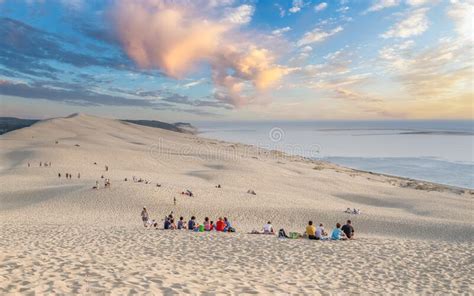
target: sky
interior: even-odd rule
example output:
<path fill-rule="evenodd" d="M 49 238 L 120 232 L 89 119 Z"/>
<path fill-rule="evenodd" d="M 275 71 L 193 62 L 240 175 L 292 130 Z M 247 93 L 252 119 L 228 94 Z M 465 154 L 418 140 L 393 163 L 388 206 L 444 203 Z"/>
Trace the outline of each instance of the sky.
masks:
<path fill-rule="evenodd" d="M 188 0 L 178 1 L 156 0 L 24 0 L 0 0 L 0 116 L 14 116 L 22 118 L 50 118 L 79 112 L 115 118 L 150 119 L 169 121 L 222 120 L 327 120 L 472 119 L 474 109 L 473 30 L 474 0 L 343 0 L 325 1 L 303 0 L 277 1 L 255 0 Z"/>

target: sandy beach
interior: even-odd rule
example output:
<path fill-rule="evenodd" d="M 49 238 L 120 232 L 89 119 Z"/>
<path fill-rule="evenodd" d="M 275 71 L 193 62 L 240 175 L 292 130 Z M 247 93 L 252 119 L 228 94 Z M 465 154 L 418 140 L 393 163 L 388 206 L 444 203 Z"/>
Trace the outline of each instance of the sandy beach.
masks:
<path fill-rule="evenodd" d="M 0 136 L 0 294 L 7 294 L 256 294 L 470 294 L 474 293 L 473 267 L 473 192 L 469 190 L 354 170 L 246 145 L 215 140 L 81 114 L 48 120 Z M 303 233 L 308 220 L 324 224 L 329 231 L 338 222 L 343 223 L 350 218 L 356 230 L 356 239 L 349 241 L 320 241 L 279 239 L 275 236 L 253 235 L 247 233 L 270 221 L 278 229 Z M 139 213 L 144 205 L 152 217 L 160 222 L 171 211 L 187 220 L 193 214 L 201 224 L 206 215 L 215 221 L 220 216 L 228 216 L 237 232 L 231 233 L 177 231 L 144 229 Z M 360 216 L 342 213 L 348 207 L 361 209 Z M 195 193 L 192 198 L 180 193 L 187 189 Z M 104 188 L 104 179 L 110 179 L 111 188 Z M 133 182 L 133 176 L 150 182 Z M 72 174 L 72 179 L 64 179 L 65 173 Z M 92 189 L 97 180 L 100 186 L 98 190 Z M 250 188 L 256 195 L 247 194 Z"/>

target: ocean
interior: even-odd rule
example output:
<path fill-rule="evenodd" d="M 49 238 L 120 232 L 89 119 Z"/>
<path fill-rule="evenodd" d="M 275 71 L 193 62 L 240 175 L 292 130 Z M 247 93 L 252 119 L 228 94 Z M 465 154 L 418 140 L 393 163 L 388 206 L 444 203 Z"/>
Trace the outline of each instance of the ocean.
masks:
<path fill-rule="evenodd" d="M 201 136 L 208 138 L 254 145 L 264 148 L 283 151 L 290 154 L 325 160 L 352 168 L 450 185 L 474 189 L 474 121 L 312 121 L 236 122 L 217 122 L 197 122 L 193 123 L 199 130 Z"/>

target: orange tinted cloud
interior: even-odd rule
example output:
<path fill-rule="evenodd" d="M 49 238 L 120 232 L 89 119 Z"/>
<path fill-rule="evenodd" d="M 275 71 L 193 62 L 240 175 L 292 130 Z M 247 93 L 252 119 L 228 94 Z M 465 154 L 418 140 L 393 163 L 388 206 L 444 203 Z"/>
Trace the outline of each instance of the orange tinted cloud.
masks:
<path fill-rule="evenodd" d="M 214 81 L 220 94 L 217 98 L 236 106 L 246 105 L 256 100 L 255 93 L 264 90 L 279 80 L 287 71 L 275 63 L 275 58 L 269 50 L 248 42 L 244 43 L 239 41 L 237 29 L 243 22 L 230 21 L 225 17 L 221 19 L 211 18 L 210 7 L 197 7 L 197 1 L 179 5 L 171 2 L 157 1 L 119 1 L 113 11 L 113 17 L 119 38 L 126 52 L 136 63 L 141 68 L 156 68 L 162 70 L 166 75 L 176 78 L 182 78 L 191 71 L 200 62 L 206 62 L 211 65 Z M 238 7 L 230 14 L 241 13 L 242 9 Z M 245 9 L 246 19 L 253 10 Z"/>

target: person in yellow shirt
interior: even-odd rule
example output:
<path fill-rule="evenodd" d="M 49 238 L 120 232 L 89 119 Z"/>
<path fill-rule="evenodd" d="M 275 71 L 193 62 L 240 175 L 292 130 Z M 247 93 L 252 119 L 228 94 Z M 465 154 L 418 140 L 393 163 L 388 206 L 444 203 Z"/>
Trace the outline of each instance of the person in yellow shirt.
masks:
<path fill-rule="evenodd" d="M 306 227 L 306 233 L 309 239 L 314 239 L 315 241 L 316 237 L 315 234 L 316 230 L 315 226 L 314 226 L 312 221 L 309 221 L 307 226 Z"/>

